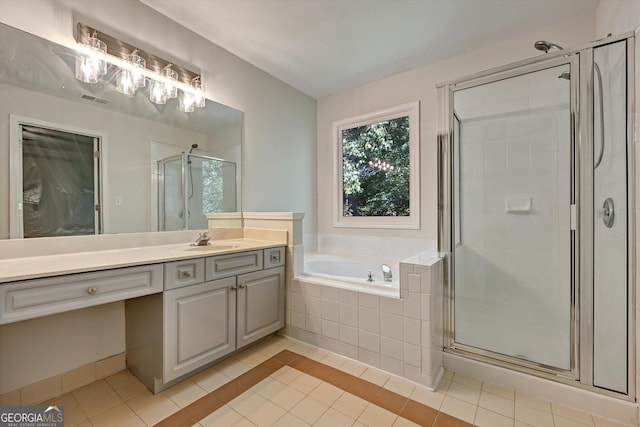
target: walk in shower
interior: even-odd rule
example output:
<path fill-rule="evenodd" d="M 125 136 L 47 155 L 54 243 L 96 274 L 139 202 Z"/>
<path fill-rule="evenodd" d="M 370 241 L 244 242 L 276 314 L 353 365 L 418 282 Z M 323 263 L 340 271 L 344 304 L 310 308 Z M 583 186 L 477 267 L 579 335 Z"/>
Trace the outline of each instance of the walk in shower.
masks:
<path fill-rule="evenodd" d="M 441 113 L 439 173 L 439 249 L 445 257 L 447 302 L 445 351 L 624 398 L 635 396 L 635 348 L 634 253 L 635 165 L 633 113 L 635 37 L 630 33 L 570 49 L 540 40 L 534 46 L 547 54 L 438 86 Z"/>
<path fill-rule="evenodd" d="M 158 181 L 158 227 L 160 231 L 208 229 L 207 213 L 219 212 L 234 212 L 239 210 L 237 193 L 238 172 L 236 163 L 205 155 L 192 153 L 193 149 L 198 147 L 194 145 L 190 151 L 165 158 L 157 161 Z"/>

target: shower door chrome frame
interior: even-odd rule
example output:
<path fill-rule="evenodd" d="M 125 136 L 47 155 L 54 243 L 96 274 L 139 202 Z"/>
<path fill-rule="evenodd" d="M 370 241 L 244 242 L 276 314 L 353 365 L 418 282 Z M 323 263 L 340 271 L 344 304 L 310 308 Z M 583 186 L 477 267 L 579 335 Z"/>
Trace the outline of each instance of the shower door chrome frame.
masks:
<path fill-rule="evenodd" d="M 593 379 L 593 261 L 588 261 L 593 255 L 593 236 L 588 231 L 593 225 L 593 168 L 582 166 L 593 164 L 593 48 L 627 39 L 627 93 L 635 94 L 635 54 L 638 34 L 629 32 L 583 45 L 535 57 L 436 85 L 439 109 L 438 158 L 438 250 L 444 264 L 444 350 L 480 361 L 546 378 L 624 400 L 634 400 L 636 392 L 635 372 L 636 334 L 636 290 L 635 278 L 638 274 L 636 258 L 636 228 L 637 190 L 635 182 L 637 150 L 637 124 L 635 99 L 633 95 L 627 97 L 627 153 L 628 171 L 627 175 L 628 213 L 628 337 L 627 394 L 594 387 Z M 454 267 L 455 263 L 454 242 L 454 227 L 455 199 L 453 193 L 453 96 L 455 91 L 561 65 L 569 64 L 571 68 L 570 95 L 571 147 L 571 203 L 576 213 L 572 226 L 571 287 L 572 302 L 571 309 L 571 370 L 567 371 L 538 364 L 455 343 L 454 338 Z"/>

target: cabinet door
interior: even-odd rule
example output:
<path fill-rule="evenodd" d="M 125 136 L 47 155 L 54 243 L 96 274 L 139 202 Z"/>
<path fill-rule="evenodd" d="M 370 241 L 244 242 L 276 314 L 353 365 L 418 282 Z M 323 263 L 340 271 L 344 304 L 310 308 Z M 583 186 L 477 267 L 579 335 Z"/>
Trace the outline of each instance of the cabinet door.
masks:
<path fill-rule="evenodd" d="M 285 267 L 279 267 L 238 276 L 237 309 L 237 347 L 239 348 L 284 327 L 285 311 L 284 305 L 285 301 Z"/>
<path fill-rule="evenodd" d="M 165 315 L 164 340 L 164 383 L 170 381 L 211 362 L 235 350 L 235 320 L 236 294 L 235 290 L 236 278 L 232 277 L 168 291 L 164 292 L 164 311 Z"/>

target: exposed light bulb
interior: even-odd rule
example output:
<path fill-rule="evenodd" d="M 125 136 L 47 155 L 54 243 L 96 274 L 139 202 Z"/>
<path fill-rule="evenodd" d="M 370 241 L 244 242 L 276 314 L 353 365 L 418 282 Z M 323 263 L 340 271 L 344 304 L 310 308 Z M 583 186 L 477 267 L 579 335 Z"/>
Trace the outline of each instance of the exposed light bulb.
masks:
<path fill-rule="evenodd" d="M 150 99 L 153 103 L 160 104 L 165 104 L 167 100 L 167 95 L 163 83 L 152 79 L 150 86 Z"/>
<path fill-rule="evenodd" d="M 132 71 L 127 69 L 122 69 L 118 75 L 116 88 L 118 92 L 125 94 L 130 96 L 134 94 L 136 89 L 132 77 Z"/>
<path fill-rule="evenodd" d="M 181 111 L 186 112 L 193 112 L 194 110 L 195 102 L 194 95 L 190 93 L 186 92 L 182 92 L 180 96 L 180 100 L 179 107 Z"/>

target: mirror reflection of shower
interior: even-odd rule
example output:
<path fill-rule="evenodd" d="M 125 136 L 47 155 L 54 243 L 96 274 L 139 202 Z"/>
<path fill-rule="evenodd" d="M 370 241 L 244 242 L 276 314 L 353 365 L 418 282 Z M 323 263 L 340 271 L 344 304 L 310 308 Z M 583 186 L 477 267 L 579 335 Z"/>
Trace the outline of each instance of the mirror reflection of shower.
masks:
<path fill-rule="evenodd" d="M 218 212 L 233 212 L 237 210 L 236 190 L 237 176 L 237 164 L 226 160 L 194 152 L 198 148 L 198 144 L 193 144 L 188 152 L 184 151 L 157 161 L 157 168 L 159 176 L 158 185 L 158 231 L 168 231 L 189 229 L 196 230 L 208 228 L 207 214 Z"/>

